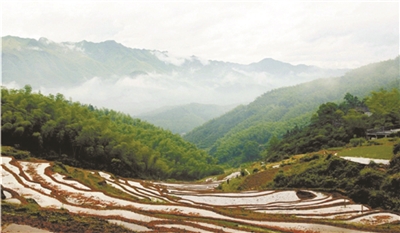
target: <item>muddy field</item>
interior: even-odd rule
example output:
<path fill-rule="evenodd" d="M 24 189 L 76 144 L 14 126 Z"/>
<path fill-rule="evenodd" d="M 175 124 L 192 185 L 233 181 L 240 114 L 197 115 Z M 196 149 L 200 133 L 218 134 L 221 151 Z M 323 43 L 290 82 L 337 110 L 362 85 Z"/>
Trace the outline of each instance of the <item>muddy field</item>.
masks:
<path fill-rule="evenodd" d="M 238 175 L 234 173 L 221 180 L 210 179 L 204 183 L 170 183 L 145 181 L 121 178 L 117 178 L 105 172 L 91 171 L 90 174 L 103 180 L 102 185 L 110 186 L 112 190 L 117 190 L 125 195 L 116 195 L 111 192 L 102 191 L 84 184 L 80 181 L 52 171 L 50 162 L 33 162 L 19 161 L 12 158 L 2 156 L 2 183 L 6 197 L 4 201 L 18 204 L 26 202 L 26 198 L 30 198 L 43 208 L 52 209 L 65 209 L 72 213 L 94 216 L 139 232 L 178 232 L 182 231 L 191 232 L 251 232 L 255 229 L 289 232 L 361 232 L 355 225 L 367 225 L 373 232 L 374 226 L 391 222 L 400 221 L 400 215 L 371 209 L 367 206 L 354 203 L 349 199 L 324 193 L 307 190 L 287 190 L 279 191 L 271 190 L 242 192 L 238 193 L 219 193 L 215 189 L 219 184 Z M 2 226 L 4 231 L 11 226 Z"/>

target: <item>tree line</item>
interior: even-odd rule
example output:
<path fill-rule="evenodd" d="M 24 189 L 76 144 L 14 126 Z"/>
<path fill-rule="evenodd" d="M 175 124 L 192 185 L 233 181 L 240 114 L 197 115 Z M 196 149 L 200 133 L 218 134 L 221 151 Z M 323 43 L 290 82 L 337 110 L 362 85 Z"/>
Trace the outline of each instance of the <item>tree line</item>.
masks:
<path fill-rule="evenodd" d="M 35 156 L 52 160 L 58 160 L 71 165 L 86 168 L 110 171 L 115 174 L 127 177 L 159 179 L 171 179 L 188 180 L 199 179 L 209 175 L 213 175 L 223 173 L 223 169 L 216 164 L 216 160 L 192 144 L 183 140 L 180 136 L 122 113 L 107 109 L 98 109 L 90 105 L 86 105 L 68 100 L 61 94 L 45 96 L 40 93 L 33 93 L 29 85 L 19 90 L 3 88 L 1 97 L 2 111 L 1 115 L 2 145 L 7 145 L 30 151 Z"/>

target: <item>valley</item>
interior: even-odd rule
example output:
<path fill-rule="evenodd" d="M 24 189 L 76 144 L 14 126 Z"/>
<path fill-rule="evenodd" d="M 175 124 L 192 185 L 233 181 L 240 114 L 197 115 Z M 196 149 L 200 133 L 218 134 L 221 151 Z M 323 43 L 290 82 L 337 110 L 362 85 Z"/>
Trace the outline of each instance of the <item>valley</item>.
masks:
<path fill-rule="evenodd" d="M 61 94 L 47 96 L 33 91 L 30 85 L 18 90 L 2 87 L 2 189 L 4 193 L 2 204 L 2 231 L 28 230 L 50 232 L 308 232 L 400 232 L 399 197 L 400 147 L 398 131 L 392 131 L 383 138 L 367 138 L 366 132 L 399 125 L 399 89 L 389 87 L 397 82 L 394 70 L 387 72 L 386 67 L 394 67 L 399 58 L 392 60 L 366 66 L 342 77 L 328 79 L 342 87 L 329 93 L 322 93 L 326 85 L 320 80 L 267 92 L 248 105 L 242 105 L 198 127 L 183 137 L 121 112 L 68 100 Z M 188 118 L 195 118 L 196 114 L 205 114 L 202 106 L 194 105 L 181 111 L 173 110 L 169 120 L 180 122 L 179 117 L 188 113 Z M 338 98 L 347 90 L 342 82 L 354 83 L 364 80 L 363 86 L 356 89 L 362 98 L 347 92 L 341 102 L 319 102 Z M 385 70 L 379 77 L 380 91 L 375 85 L 374 75 L 362 77 L 366 70 Z M 302 104 L 293 98 L 293 90 L 304 97 Z M 307 93 L 318 90 L 313 95 Z"/>
<path fill-rule="evenodd" d="M 370 128 L 394 127 L 399 121 L 399 93 L 398 89 L 373 91 L 362 99 L 347 92 L 342 103 L 327 102 L 320 105 L 314 115 L 308 106 L 301 110 L 300 117 L 285 116 L 296 103 L 284 101 L 290 91 L 285 88 L 266 93 L 247 106 L 241 106 L 197 128 L 186 136 L 193 144 L 176 134 L 114 110 L 102 109 L 68 100 L 61 94 L 47 96 L 33 92 L 31 85 L 19 90 L 2 88 L 2 189 L 4 193 L 2 204 L 2 228 L 4 232 L 21 229 L 74 232 L 307 232 L 400 232 L 399 197 L 400 165 L 398 132 L 391 132 L 387 138 L 365 140 L 366 133 Z M 392 71 L 379 80 L 384 86 L 396 83 Z M 305 93 L 321 80 L 296 87 Z M 377 69 L 394 64 L 397 59 L 371 66 Z M 365 92 L 376 89 L 371 81 L 365 84 Z M 356 82 L 359 75 L 341 77 Z M 299 127 L 296 123 L 306 122 L 310 124 Z M 274 101 L 269 99 L 280 92 Z M 316 100 L 310 106 L 318 105 Z M 341 79 L 332 79 L 335 83 Z"/>
<path fill-rule="evenodd" d="M 1 156 L 0 161 L 1 233 L 98 233 L 161 232 L 214 233 L 400 233 L 400 104 L 399 1 L 156 1 L 84 1 L 2 1 L 1 70 Z"/>

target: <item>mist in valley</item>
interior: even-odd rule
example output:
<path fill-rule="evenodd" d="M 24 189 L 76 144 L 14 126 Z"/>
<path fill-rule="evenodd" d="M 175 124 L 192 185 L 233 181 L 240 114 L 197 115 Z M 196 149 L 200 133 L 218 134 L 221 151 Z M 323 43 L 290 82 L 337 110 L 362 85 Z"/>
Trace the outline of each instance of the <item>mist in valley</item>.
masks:
<path fill-rule="evenodd" d="M 136 71 L 129 75 L 96 76 L 79 78 L 71 78 L 82 80 L 78 83 L 73 85 L 64 85 L 64 81 L 60 81 L 58 86 L 37 80 L 26 79 L 6 82 L 2 84 L 9 88 L 21 89 L 26 85 L 31 85 L 34 91 L 47 95 L 61 93 L 68 99 L 85 104 L 90 104 L 98 108 L 107 108 L 123 112 L 133 116 L 137 116 L 166 107 L 173 107 L 195 103 L 207 105 L 232 106 L 249 103 L 262 94 L 270 90 L 285 86 L 290 86 L 320 78 L 325 78 L 343 75 L 348 70 L 340 69 L 322 69 L 310 66 L 295 66 L 270 59 L 266 59 L 257 63 L 246 65 L 216 61 L 211 61 L 194 57 L 186 58 L 173 56 L 167 53 L 156 52 L 156 57 L 167 66 L 172 66 L 173 70 L 169 72 L 150 72 Z M 260 67 L 260 64 L 268 64 L 268 62 L 278 62 L 278 68 Z"/>

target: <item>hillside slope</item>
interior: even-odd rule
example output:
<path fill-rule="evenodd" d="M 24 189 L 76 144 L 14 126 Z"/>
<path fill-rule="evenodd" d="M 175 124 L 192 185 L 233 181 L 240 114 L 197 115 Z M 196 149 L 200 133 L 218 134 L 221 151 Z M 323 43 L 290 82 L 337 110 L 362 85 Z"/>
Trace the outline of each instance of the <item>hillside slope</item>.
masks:
<path fill-rule="evenodd" d="M 15 146 L 29 151 L 36 156 L 57 161 L 81 167 L 110 171 L 122 176 L 131 177 L 162 179 L 172 178 L 185 180 L 198 179 L 208 175 L 222 173 L 222 169 L 215 164 L 215 160 L 206 153 L 198 149 L 192 144 L 185 141 L 179 136 L 150 124 L 121 113 L 106 109 L 96 109 L 92 106 L 66 100 L 62 94 L 46 96 L 39 93 L 33 93 L 30 86 L 25 86 L 25 89 L 17 90 L 2 89 L 1 103 L 2 103 L 1 121 L 2 145 Z"/>
<path fill-rule="evenodd" d="M 208 149 L 212 155 L 223 158 L 227 155 L 234 153 L 243 157 L 258 157 L 259 152 L 273 135 L 280 136 L 288 130 L 297 125 L 303 125 L 308 122 L 312 114 L 320 104 L 331 101 L 336 102 L 342 99 L 347 92 L 362 99 L 372 91 L 382 88 L 390 89 L 394 87 L 399 87 L 399 56 L 395 59 L 367 65 L 351 71 L 341 77 L 315 80 L 310 82 L 294 86 L 281 88 L 270 91 L 264 94 L 251 103 L 245 106 L 240 106 L 220 117 L 210 121 L 188 133 L 184 138 L 194 143 L 201 148 Z M 224 159 L 219 162 L 226 162 Z"/>
<path fill-rule="evenodd" d="M 179 106 L 167 107 L 150 112 L 138 115 L 137 117 L 143 120 L 145 120 L 157 126 L 170 130 L 174 133 L 177 133 L 182 135 L 212 119 L 218 117 L 222 115 L 233 108 L 235 107 L 231 105 L 226 106 L 191 103 L 191 104 Z"/>

